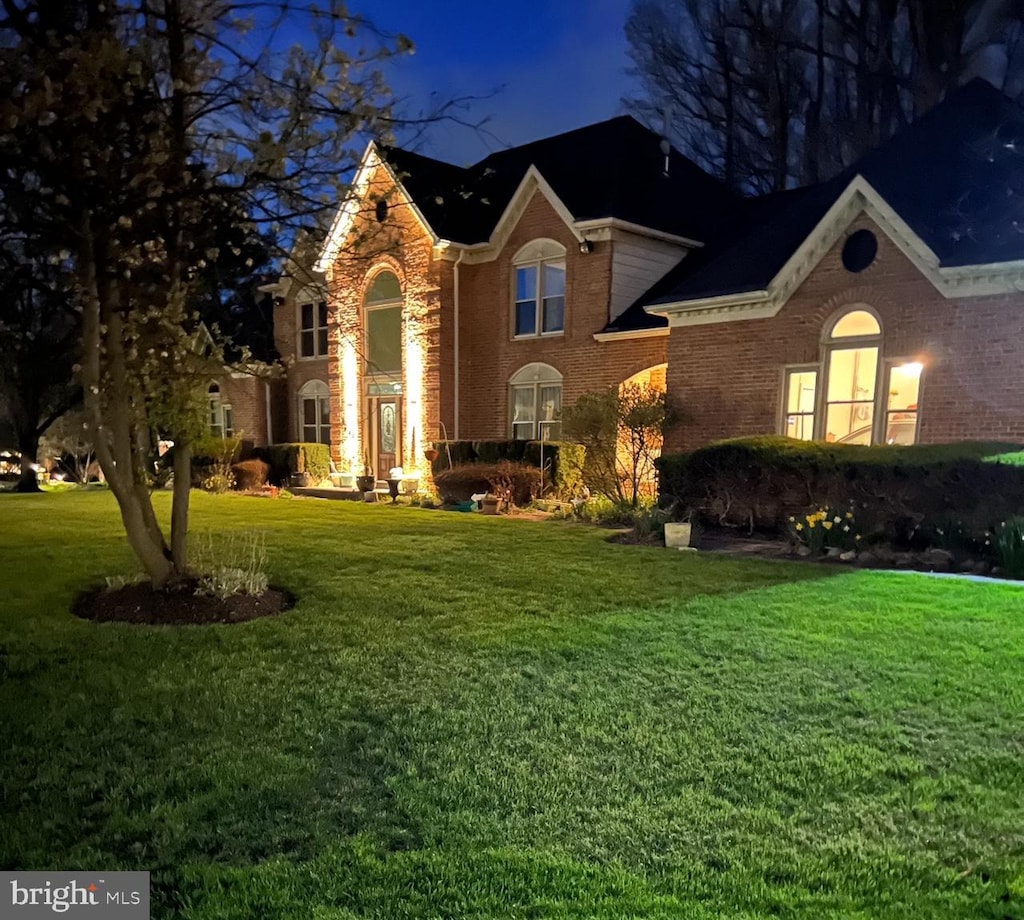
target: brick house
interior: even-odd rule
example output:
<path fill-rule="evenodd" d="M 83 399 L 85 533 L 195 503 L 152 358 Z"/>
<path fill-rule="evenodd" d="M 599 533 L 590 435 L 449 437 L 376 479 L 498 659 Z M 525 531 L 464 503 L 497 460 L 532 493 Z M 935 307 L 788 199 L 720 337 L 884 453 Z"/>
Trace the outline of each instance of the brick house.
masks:
<path fill-rule="evenodd" d="M 492 155 L 465 169 L 402 150 L 371 144 L 315 265 L 305 278 L 295 264 L 276 288 L 275 336 L 287 370 L 286 384 L 275 397 L 274 438 L 327 441 L 338 469 L 361 473 L 365 463 L 381 479 L 396 465 L 413 477 L 425 473 L 424 449 L 439 438 L 558 438 L 560 408 L 583 393 L 634 379 L 664 383 L 668 325 L 640 309 L 637 298 L 715 234 L 734 198 L 722 185 L 674 151 L 663 152 L 659 137 L 627 116 Z"/>
<path fill-rule="evenodd" d="M 558 438 L 558 410 L 586 392 L 636 379 L 666 386 L 685 418 L 666 438 L 669 449 L 688 449 L 719 438 L 766 433 L 858 443 L 947 441 L 972 438 L 1024 440 L 1024 387 L 1019 376 L 1024 308 L 1024 168 L 1024 112 L 991 86 L 978 80 L 959 90 L 909 128 L 828 183 L 758 198 L 739 198 L 627 116 L 494 154 L 467 169 L 372 143 L 311 270 L 292 264 L 276 287 L 275 338 L 287 372 L 250 425 L 278 439 L 328 442 L 337 468 L 360 473 L 365 462 L 379 479 L 396 465 L 415 477 L 425 472 L 424 448 L 437 439 Z"/>
<path fill-rule="evenodd" d="M 667 449 L 689 449 L 717 439 L 765 433 L 852 443 L 936 443 L 976 439 L 1024 442 L 1024 382 L 1019 374 L 1024 351 L 1024 110 L 983 81 L 976 81 L 956 91 L 923 118 L 828 183 L 746 202 L 732 219 L 733 232 L 708 246 L 697 261 L 681 265 L 645 298 L 647 311 L 669 320 L 668 392 L 687 409 L 688 419 L 667 435 Z"/>

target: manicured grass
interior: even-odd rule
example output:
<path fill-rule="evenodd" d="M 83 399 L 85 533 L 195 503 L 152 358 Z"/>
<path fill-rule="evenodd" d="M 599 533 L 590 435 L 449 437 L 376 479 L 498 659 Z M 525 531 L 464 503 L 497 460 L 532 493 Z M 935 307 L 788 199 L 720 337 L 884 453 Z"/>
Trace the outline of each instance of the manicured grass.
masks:
<path fill-rule="evenodd" d="M 272 553 L 272 580 L 302 595 L 298 608 L 281 618 L 231 627 L 169 629 L 87 624 L 66 613 L 76 590 L 132 566 L 109 494 L 0 495 L 0 714 L 0 868 L 151 868 L 157 918 L 561 917 L 1024 918 L 1024 588 L 716 558 L 610 544 L 593 528 L 351 504 L 195 495 L 195 529 L 262 528 Z"/>

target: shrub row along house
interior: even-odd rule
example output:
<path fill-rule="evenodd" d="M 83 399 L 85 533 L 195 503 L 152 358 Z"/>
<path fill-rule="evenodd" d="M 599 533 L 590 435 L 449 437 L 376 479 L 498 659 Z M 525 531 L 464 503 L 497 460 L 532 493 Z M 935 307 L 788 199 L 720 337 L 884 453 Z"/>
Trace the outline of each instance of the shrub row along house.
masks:
<path fill-rule="evenodd" d="M 292 264 L 275 287 L 275 339 L 288 373 L 273 386 L 235 377 L 211 392 L 211 424 L 221 431 L 244 429 L 252 440 L 328 442 L 337 468 L 385 477 L 397 465 L 412 477 L 425 472 L 424 449 L 437 439 L 557 439 L 560 408 L 583 393 L 634 380 L 664 387 L 683 414 L 666 438 L 667 449 L 689 449 L 720 438 L 766 433 L 847 443 L 937 442 L 964 439 L 1024 440 L 1024 386 L 1019 372 L 1024 305 L 1024 111 L 989 85 L 978 80 L 955 92 L 918 122 L 828 183 L 759 198 L 737 197 L 630 117 L 622 117 L 492 155 L 466 169 L 402 150 L 371 144 L 311 272 Z"/>

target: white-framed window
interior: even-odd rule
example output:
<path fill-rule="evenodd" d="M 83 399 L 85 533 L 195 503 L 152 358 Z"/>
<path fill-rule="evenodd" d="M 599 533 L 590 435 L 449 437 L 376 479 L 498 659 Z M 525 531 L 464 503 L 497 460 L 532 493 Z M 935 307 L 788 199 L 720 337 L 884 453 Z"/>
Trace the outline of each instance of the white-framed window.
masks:
<path fill-rule="evenodd" d="M 298 352 L 300 358 L 308 358 L 325 357 L 328 353 L 328 314 L 326 302 L 314 303 L 310 302 L 298 303 L 299 323 Z"/>
<path fill-rule="evenodd" d="M 792 438 L 803 440 L 812 440 L 815 435 L 815 412 L 817 393 L 818 368 L 814 366 L 794 367 L 785 369 L 783 433 Z"/>
<path fill-rule="evenodd" d="M 566 273 L 565 247 L 553 240 L 538 239 L 521 248 L 513 258 L 514 289 L 513 314 L 513 337 L 520 338 L 563 334 L 565 329 Z"/>
<path fill-rule="evenodd" d="M 884 443 L 913 444 L 917 438 L 922 363 L 915 360 L 882 360 L 883 330 L 878 316 L 865 305 L 850 307 L 833 321 L 822 341 L 822 360 L 820 366 L 787 367 L 784 375 L 782 432 L 791 437 L 863 445 Z"/>
<path fill-rule="evenodd" d="M 317 442 L 330 445 L 330 407 L 329 390 L 327 384 L 320 380 L 312 380 L 304 384 L 299 390 L 298 397 L 299 441 L 311 443 Z"/>
<path fill-rule="evenodd" d="M 234 433 L 232 411 L 231 405 L 225 401 L 218 384 L 214 383 L 210 385 L 207 396 L 209 428 L 212 436 L 221 438 L 232 437 Z"/>
<path fill-rule="evenodd" d="M 533 363 L 521 368 L 510 380 L 510 400 L 511 436 L 518 440 L 557 440 L 561 433 L 560 415 L 563 377 L 554 367 L 540 363 Z"/>
<path fill-rule="evenodd" d="M 368 375 L 400 376 L 402 368 L 402 321 L 403 301 L 400 283 L 397 277 L 390 271 L 381 271 L 374 279 L 365 297 L 365 357 Z"/>

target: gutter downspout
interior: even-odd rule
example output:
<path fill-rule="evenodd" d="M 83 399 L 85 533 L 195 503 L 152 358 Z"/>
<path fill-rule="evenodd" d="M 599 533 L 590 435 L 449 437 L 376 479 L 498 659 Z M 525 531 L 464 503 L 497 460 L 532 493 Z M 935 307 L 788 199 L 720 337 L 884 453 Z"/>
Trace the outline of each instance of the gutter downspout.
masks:
<path fill-rule="evenodd" d="M 460 435 L 460 319 L 459 268 L 465 254 L 465 249 L 461 249 L 458 257 L 454 264 L 453 280 L 454 290 L 454 439 L 459 441 Z"/>
<path fill-rule="evenodd" d="M 271 391 L 270 382 L 265 380 L 266 425 L 267 445 L 273 444 L 272 410 Z"/>

